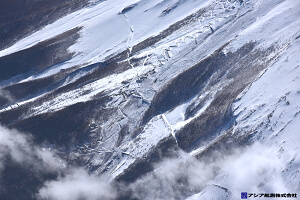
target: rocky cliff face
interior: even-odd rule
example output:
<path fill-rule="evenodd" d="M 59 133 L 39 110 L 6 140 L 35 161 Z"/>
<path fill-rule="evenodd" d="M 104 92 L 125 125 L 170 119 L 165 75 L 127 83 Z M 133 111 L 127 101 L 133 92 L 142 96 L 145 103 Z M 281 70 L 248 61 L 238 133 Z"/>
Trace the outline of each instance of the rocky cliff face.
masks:
<path fill-rule="evenodd" d="M 1 14 L 0 67 L 0 123 L 10 129 L 1 128 L 2 140 L 0 144 L 1 198 L 7 199 L 240 199 L 240 192 L 265 193 L 299 193 L 299 134 L 300 90 L 299 86 L 300 4 L 292 0 L 242 1 L 187 0 L 83 1 L 62 1 L 13 1 L 2 4 L 1 9 L 6 11 Z"/>

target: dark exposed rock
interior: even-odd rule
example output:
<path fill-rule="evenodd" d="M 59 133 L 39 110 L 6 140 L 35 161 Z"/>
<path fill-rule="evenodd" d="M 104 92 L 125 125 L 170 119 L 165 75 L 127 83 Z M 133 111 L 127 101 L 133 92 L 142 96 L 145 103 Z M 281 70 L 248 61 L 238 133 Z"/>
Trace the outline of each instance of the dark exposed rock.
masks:
<path fill-rule="evenodd" d="M 8 1 L 1 1 L 0 10 L 0 50 L 12 45 L 20 39 L 54 21 L 67 14 L 87 5 L 88 0 L 71 0 L 73 1 L 65 0 L 10 0 Z"/>
<path fill-rule="evenodd" d="M 80 28 L 75 28 L 55 37 L 45 41 L 41 42 L 36 45 L 32 47 L 0 58 L 0 81 L 7 80 L 19 75 L 22 76 L 27 76 L 32 75 L 39 72 L 44 69 L 55 64 L 65 61 L 71 58 L 73 54 L 67 50 L 79 37 L 78 31 L 80 31 Z"/>
<path fill-rule="evenodd" d="M 3 162 L 4 166 L 4 170 L 3 168 L 1 172 L 0 184 L 5 187 L 0 187 L 0 199 L 11 200 L 17 200 L 21 199 L 28 200 L 37 199 L 37 195 L 39 190 L 41 186 L 45 181 L 54 179 L 58 176 L 57 172 L 50 172 L 46 170 L 37 169 L 27 164 L 23 164 L 17 163 L 8 155 Z M 35 163 L 43 163 L 38 160 L 36 160 Z"/>
<path fill-rule="evenodd" d="M 133 4 L 131 5 L 130 5 L 124 8 L 120 13 L 120 14 L 124 14 L 130 11 L 136 6 L 139 4 Z"/>
<path fill-rule="evenodd" d="M 210 138 L 220 131 L 220 127 L 231 126 L 226 123 L 231 123 L 230 106 L 232 102 L 243 89 L 256 78 L 259 73 L 269 65 L 266 58 L 272 50 L 272 47 L 266 51 L 253 50 L 256 43 L 250 43 L 245 45 L 235 52 L 230 52 L 225 55 L 222 51 L 224 47 L 222 47 L 211 55 L 175 78 L 156 94 L 142 120 L 142 124 L 146 124 L 151 119 L 155 116 L 170 110 L 192 98 L 202 93 L 209 91 L 217 90 L 216 85 L 222 83 L 220 87 L 224 87 L 212 97 L 213 99 L 211 103 L 203 115 L 199 117 L 175 134 L 178 138 L 178 143 L 180 147 L 186 150 L 193 148 L 195 142 L 197 143 L 201 141 L 202 143 Z M 186 114 L 186 118 L 190 118 L 199 110 L 203 107 L 203 102 L 200 101 L 198 106 L 188 107 Z M 263 64 L 256 64 L 260 60 L 264 60 Z M 225 83 L 231 79 L 230 85 Z"/>

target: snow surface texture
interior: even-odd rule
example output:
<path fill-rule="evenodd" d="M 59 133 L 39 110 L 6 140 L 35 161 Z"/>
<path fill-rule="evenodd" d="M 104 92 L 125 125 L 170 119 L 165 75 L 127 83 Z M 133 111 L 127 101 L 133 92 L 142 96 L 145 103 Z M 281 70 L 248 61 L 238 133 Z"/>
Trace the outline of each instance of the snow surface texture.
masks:
<path fill-rule="evenodd" d="M 96 184 L 96 176 L 103 180 L 115 181 L 127 176 L 140 163 L 147 162 L 164 141 L 172 140 L 175 146 L 181 148 L 184 152 L 181 158 L 160 160 L 149 175 L 145 172 L 128 186 L 132 192 L 132 196 L 141 199 L 166 199 L 168 195 L 172 199 L 240 199 L 240 192 L 267 193 L 300 193 L 299 161 L 300 139 L 298 133 L 300 129 L 300 61 L 300 2 L 292 0 L 255 0 L 251 1 L 179 0 L 137 0 L 133 1 L 109 0 L 107 1 L 91 1 L 90 5 L 66 16 L 28 36 L 6 49 L 0 51 L 0 57 L 4 58 L 19 51 L 29 49 L 40 42 L 45 41 L 77 27 L 82 27 L 79 38 L 67 51 L 74 53 L 71 59 L 48 67 L 33 74 L 24 75 L 21 80 L 12 78 L 0 83 L 3 87 L 29 83 L 59 74 L 74 67 L 78 70 L 50 88 L 62 91 L 55 93 L 50 89 L 40 91 L 26 98 L 16 99 L 6 90 L 0 90 L 0 96 L 10 101 L 0 109 L 0 114 L 18 112 L 19 108 L 26 107 L 26 111 L 8 125 L 46 115 L 55 115 L 77 105 L 88 105 L 81 110 L 83 120 L 87 120 L 84 130 L 88 129 L 93 141 L 77 144 L 68 155 L 71 160 L 81 159 L 91 176 L 81 169 L 54 181 L 45 183 L 39 194 L 44 198 L 63 199 L 72 199 L 81 198 L 80 194 L 74 193 L 71 197 L 56 192 L 59 186 L 69 188 L 71 183 L 91 182 L 94 187 L 83 191 L 86 199 L 100 198 L 102 194 L 107 199 L 116 197 L 93 192 L 98 187 L 105 187 L 102 183 Z M 240 150 L 238 146 L 234 155 L 226 156 L 211 164 L 193 159 L 222 141 L 223 137 L 242 138 L 249 138 L 250 146 Z M 102 67 L 89 67 L 93 64 L 103 63 L 120 54 L 126 57 L 117 61 L 117 65 L 126 67 L 122 70 L 81 82 L 82 80 Z M 210 115 L 225 115 L 231 110 L 231 120 L 217 124 L 218 129 L 211 129 L 207 126 L 197 130 L 192 130 Z M 100 109 L 93 117 L 83 111 L 100 96 L 108 97 L 109 101 L 95 106 L 92 110 Z M 177 188 L 180 170 L 182 165 L 186 167 L 187 188 L 181 187 L 182 192 L 174 192 Z M 203 130 L 211 130 L 208 135 L 194 139 L 183 134 L 188 128 L 194 135 Z M 200 74 L 189 86 L 183 86 L 194 74 Z M 158 184 L 162 181 L 166 185 L 160 188 L 150 182 Z M 184 162 L 191 163 L 192 168 L 185 166 Z M 79 82 L 81 83 L 72 88 L 72 84 Z M 220 169 L 215 172 L 208 167 Z M 217 102 L 227 98 L 228 102 Z M 94 194 L 89 198 L 88 193 Z"/>
<path fill-rule="evenodd" d="M 228 197 L 239 200 L 241 191 L 246 191 L 254 193 L 272 193 L 272 191 L 277 191 L 277 193 L 292 193 L 299 192 L 299 166 L 300 162 L 299 157 L 300 146 L 299 129 L 300 94 L 299 87 L 300 83 L 299 76 L 300 71 L 299 58 L 299 52 L 300 41 L 296 40 L 266 71 L 263 75 L 241 94 L 239 98 L 233 105 L 234 112 L 237 117 L 237 123 L 231 134 L 254 134 L 253 140 L 260 142 L 254 145 L 237 159 L 233 159 L 231 164 L 224 165 L 223 173 L 221 178 L 212 180 L 212 183 L 201 193 L 193 196 L 187 199 L 228 199 Z M 224 187 L 226 190 L 218 188 L 215 185 Z"/>

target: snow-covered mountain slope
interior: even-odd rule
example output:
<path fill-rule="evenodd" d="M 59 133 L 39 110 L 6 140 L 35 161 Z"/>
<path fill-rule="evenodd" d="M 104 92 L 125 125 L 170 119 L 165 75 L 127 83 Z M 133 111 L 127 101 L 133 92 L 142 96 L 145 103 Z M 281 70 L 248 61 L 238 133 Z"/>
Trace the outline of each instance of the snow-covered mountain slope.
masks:
<path fill-rule="evenodd" d="M 299 140 L 298 136 L 300 109 L 299 92 L 300 3 L 293 0 L 238 1 L 232 0 L 137 0 L 133 1 L 108 0 L 104 1 L 77 1 L 66 13 L 57 15 L 50 21 L 33 22 L 34 31 L 24 28 L 24 35 L 12 36 L 17 41 L 12 44 L 3 42 L 0 53 L 0 120 L 1 124 L 33 135 L 34 143 L 44 147 L 50 147 L 71 166 L 75 165 L 83 167 L 91 174 L 114 185 L 115 196 L 105 196 L 105 198 L 134 199 L 172 199 L 239 199 L 240 192 L 273 193 L 284 192 L 299 193 Z M 40 197 L 53 198 L 45 189 L 39 190 L 44 185 L 53 186 L 54 182 L 43 183 L 39 178 L 39 183 L 27 193 L 43 192 Z M 180 178 L 178 165 L 187 171 Z M 164 185 L 161 189 L 150 182 Z M 97 192 L 91 199 L 100 199 Z M 13 182 L 6 187 L 13 190 Z M 178 174 L 164 173 L 173 170 Z M 45 181 L 52 179 L 45 175 Z M 254 164 L 246 159 L 254 159 Z M 190 163 L 191 167 L 181 163 Z M 279 182 L 272 185 L 268 182 Z M 196 182 L 193 177 L 198 177 Z"/>
<path fill-rule="evenodd" d="M 0 27 L 0 49 L 2 50 L 14 44 L 19 40 L 33 33 L 41 28 L 46 25 L 52 23 L 58 19 L 87 5 L 89 1 L 87 0 L 74 0 L 70 1 L 66 0 L 45 0 L 41 1 L 35 0 L 22 0 L 24 1 L 16 0 L 9 1 L 1 1 Z"/>
<path fill-rule="evenodd" d="M 226 165 L 221 179 L 212 180 L 212 182 L 227 189 L 231 193 L 220 190 L 222 198 L 228 198 L 239 199 L 241 191 L 261 193 L 294 193 L 299 191 L 299 153 L 300 141 L 298 132 L 299 130 L 299 104 L 300 100 L 299 83 L 299 49 L 300 41 L 295 40 L 289 48 L 279 57 L 275 61 L 258 80 L 252 83 L 251 86 L 241 93 L 239 97 L 234 103 L 232 108 L 236 119 L 235 126 L 229 131 L 225 137 L 233 137 L 242 138 L 245 136 L 250 136 L 252 141 L 258 142 L 254 146 L 246 150 L 238 159 L 234 158 L 232 162 Z M 203 192 L 187 199 L 215 199 L 219 198 L 220 193 L 214 191 L 219 189 L 211 183 Z M 221 144 L 225 138 L 214 141 Z M 241 168 L 246 168 L 246 170 L 241 170 Z"/>

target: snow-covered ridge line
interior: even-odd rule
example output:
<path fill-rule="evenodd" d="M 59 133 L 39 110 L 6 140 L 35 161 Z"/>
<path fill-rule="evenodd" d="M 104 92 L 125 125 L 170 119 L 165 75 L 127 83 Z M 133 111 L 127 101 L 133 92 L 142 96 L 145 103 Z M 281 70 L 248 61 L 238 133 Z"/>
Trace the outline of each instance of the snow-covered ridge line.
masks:
<path fill-rule="evenodd" d="M 210 1 L 201 1 L 190 4 L 185 4 L 181 5 L 169 14 L 161 18 L 158 13 L 168 5 L 165 5 L 156 10 L 147 10 L 161 1 L 157 1 L 153 2 L 139 1 L 134 2 L 130 1 L 121 2 L 115 1 L 111 2 L 105 1 L 90 7 L 84 8 L 58 20 L 42 29 L 18 42 L 14 45 L 0 52 L 0 57 L 25 49 L 29 48 L 40 42 L 54 37 L 57 35 L 76 27 L 83 27 L 81 33 L 82 37 L 76 44 L 69 48 L 69 52 L 75 52 L 74 58 L 60 66 L 54 68 L 42 73 L 39 76 L 31 77 L 25 81 L 27 81 L 48 76 L 57 73 L 62 69 L 66 69 L 75 65 L 90 64 L 101 62 L 109 56 L 114 54 L 129 47 L 129 49 L 151 36 L 157 35 L 171 25 L 179 21 L 205 7 L 209 7 L 214 8 L 213 4 L 218 4 L 220 2 Z M 125 14 L 126 18 L 119 14 L 122 9 L 135 3 L 137 4 L 134 8 Z M 217 7 L 216 12 L 224 12 L 225 8 L 219 9 Z M 209 28 L 209 26 L 205 21 L 203 26 Z M 140 21 L 140 19 L 147 19 L 149 21 Z M 157 25 L 157 21 L 160 21 L 159 26 Z M 111 36 L 110 32 L 116 33 Z M 225 1 L 220 4 L 226 4 Z M 173 15 L 177 18 L 172 17 Z M 116 30 L 121 29 L 121 31 Z"/>
<path fill-rule="evenodd" d="M 104 180 L 122 182 L 122 189 L 134 190 L 134 184 L 139 184 L 147 197 L 139 199 L 157 199 L 147 193 L 153 189 L 151 184 L 140 184 L 153 173 L 160 170 L 157 163 L 173 156 L 173 151 L 183 151 L 196 162 L 195 175 L 191 180 L 201 180 L 207 173 L 199 174 L 198 159 L 218 150 L 223 156 L 222 145 L 231 149 L 257 141 L 263 145 L 255 146 L 239 159 L 229 161 L 229 165 L 218 165 L 221 171 L 217 177 L 205 180 L 204 187 L 197 185 L 193 188 L 185 187 L 177 189 L 178 180 L 174 181 L 176 194 L 160 199 L 169 199 L 174 196 L 183 199 L 190 195 L 198 193 L 190 199 L 238 199 L 241 191 L 250 191 L 249 188 L 262 192 L 274 192 L 273 177 L 289 181 L 280 185 L 298 191 L 299 181 L 299 128 L 300 106 L 299 76 L 300 12 L 299 3 L 289 0 L 256 0 L 252 1 L 216 0 L 174 0 L 105 1 L 99 0 L 90 6 L 57 21 L 49 26 L 60 32 L 79 24 L 83 27 L 80 40 L 68 50 L 76 53 L 72 58 L 59 66 L 52 66 L 18 83 L 15 88 L 21 88 L 25 90 L 16 101 L 11 101 L 12 105 L 0 110 L 0 119 L 11 127 L 32 133 L 42 145 L 49 143 L 71 162 L 77 163 L 94 175 Z M 177 177 L 186 174 L 176 156 L 174 160 L 177 167 L 165 170 Z M 256 181 L 247 181 L 247 184 L 241 184 L 239 177 L 256 177 Z M 30 39 L 44 36 L 36 34 L 28 37 L 27 45 L 39 41 Z M 153 187 L 155 192 L 163 193 L 157 184 Z M 252 172 L 257 170 L 261 172 L 258 178 Z M 265 155 L 270 145 L 273 153 Z M 122 198 L 129 199 L 137 194 L 133 190 L 133 195 Z M 41 31 L 47 37 L 53 36 L 49 33 Z M 32 93 L 26 92 L 32 88 L 36 90 Z M 273 169 L 272 160 L 278 165 Z M 171 181 L 163 182 L 168 186 Z"/>
<path fill-rule="evenodd" d="M 172 126 L 170 129 L 170 121 L 166 116 L 168 115 L 164 114 L 163 114 L 162 118 L 164 119 L 165 123 L 166 126 L 169 127 L 169 134 L 173 133 L 172 132 Z M 286 51 L 286 48 L 290 45 L 285 43 L 290 40 L 281 40 L 285 42 L 284 46 L 281 46 L 280 52 L 276 52 L 277 56 L 281 54 L 282 52 Z M 196 150 L 190 154 L 192 154 L 195 155 L 202 151 L 204 148 L 205 150 L 205 145 L 204 147 L 200 147 L 200 149 Z M 221 135 L 218 139 L 218 137 L 213 141 L 211 142 L 213 143 L 218 142 L 220 137 L 221 139 L 223 136 Z M 275 39 L 271 42 L 275 42 L 278 41 L 279 37 L 283 35 L 281 33 L 280 36 L 277 38 L 273 38 Z M 291 34 L 295 36 L 295 34 L 296 30 L 294 30 Z M 181 113 L 183 112 L 179 112 L 179 114 L 177 115 L 182 115 Z M 239 38 L 237 38 L 237 41 L 240 42 Z M 286 36 L 285 39 L 290 37 L 288 36 Z M 179 116 L 178 116 L 178 119 L 182 118 Z M 277 58 L 275 57 L 271 58 L 273 59 Z M 261 78 L 264 75 L 260 75 Z M 245 42 L 245 40 L 242 41 Z M 264 48 L 266 47 L 265 45 Z M 283 5 L 285 5 L 284 3 Z M 276 7 L 275 9 L 277 9 Z M 277 17 L 276 15 L 275 17 Z M 176 110 L 175 108 L 174 110 Z M 272 63 L 271 64 L 272 66 Z M 175 138 L 176 140 L 176 137 Z"/>
<path fill-rule="evenodd" d="M 147 59 L 145 59 L 143 65 L 147 62 L 156 67 L 160 66 L 170 60 L 172 56 L 180 53 L 180 51 L 190 44 L 191 42 L 197 44 L 198 37 L 200 36 L 200 40 L 206 36 L 211 33 L 211 26 L 214 23 L 205 21 L 208 25 L 205 24 L 198 28 L 197 26 L 193 29 L 186 33 L 185 33 L 180 37 L 176 37 L 173 41 L 166 38 L 167 43 L 162 43 L 163 41 L 156 47 L 149 50 L 147 49 L 139 54 L 134 56 L 128 60 L 129 65 L 132 65 L 129 60 L 132 59 L 139 58 L 147 55 Z M 23 102 L 18 102 L 18 104 L 9 106 L 10 107 L 5 108 L 0 112 L 5 111 L 35 100 L 40 97 L 36 97 Z M 45 75 L 39 76 L 35 76 L 35 78 L 41 78 L 46 75 L 50 75 L 48 71 Z M 74 77 L 67 83 L 72 83 L 77 79 Z M 128 43 L 128 42 L 132 36 L 129 36 L 127 43 L 127 48 L 131 48 Z M 25 82 L 30 80 L 33 78 L 29 78 L 20 82 Z M 65 65 L 73 64 L 69 60 Z M 176 32 L 170 36 L 173 39 Z M 55 71 L 59 71 L 60 69 L 56 67 Z M 137 67 L 137 75 L 139 69 Z M 126 19 L 128 24 L 130 22 Z M 44 93 L 40 98 L 45 95 Z M 159 71 L 161 69 L 155 69 Z M 222 12 L 221 10 L 217 12 Z M 126 16 L 125 14 L 125 18 L 127 18 Z M 221 18 L 222 20 L 222 15 Z"/>

